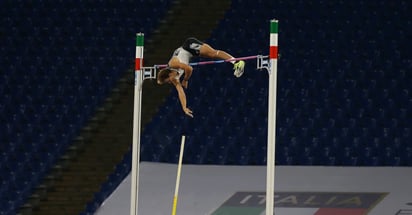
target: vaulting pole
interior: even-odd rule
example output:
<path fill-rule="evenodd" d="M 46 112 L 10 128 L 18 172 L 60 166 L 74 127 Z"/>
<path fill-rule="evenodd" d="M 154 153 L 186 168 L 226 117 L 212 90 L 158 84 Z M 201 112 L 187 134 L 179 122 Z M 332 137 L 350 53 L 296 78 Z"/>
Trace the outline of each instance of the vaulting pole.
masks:
<path fill-rule="evenodd" d="M 178 200 L 178 196 L 180 181 L 182 165 L 184 151 L 185 141 L 185 137 L 183 134 L 181 141 L 180 152 L 179 156 L 177 173 L 176 180 L 175 191 L 173 200 L 172 211 L 172 215 L 176 215 L 177 205 Z"/>

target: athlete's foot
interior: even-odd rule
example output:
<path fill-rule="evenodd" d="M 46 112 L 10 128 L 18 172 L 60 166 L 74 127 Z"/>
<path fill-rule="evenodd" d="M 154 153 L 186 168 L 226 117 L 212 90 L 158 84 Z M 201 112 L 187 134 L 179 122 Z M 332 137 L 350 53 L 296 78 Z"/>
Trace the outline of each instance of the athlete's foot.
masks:
<path fill-rule="evenodd" d="M 234 76 L 238 77 L 237 78 L 241 77 L 244 72 L 244 70 L 245 62 L 242 60 L 238 61 L 234 64 L 233 70 L 234 68 Z"/>

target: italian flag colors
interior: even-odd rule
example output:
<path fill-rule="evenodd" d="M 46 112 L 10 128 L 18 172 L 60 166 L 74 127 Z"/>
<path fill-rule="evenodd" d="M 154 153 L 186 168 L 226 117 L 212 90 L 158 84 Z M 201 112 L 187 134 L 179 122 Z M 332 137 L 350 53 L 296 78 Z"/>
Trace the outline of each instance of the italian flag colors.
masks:
<path fill-rule="evenodd" d="M 270 23 L 270 51 L 269 58 L 272 59 L 277 59 L 278 57 L 278 20 L 271 20 Z"/>
<path fill-rule="evenodd" d="M 135 67 L 135 71 L 140 70 L 143 65 L 143 56 L 144 38 L 144 34 L 142 33 L 138 33 L 136 36 L 136 48 Z"/>

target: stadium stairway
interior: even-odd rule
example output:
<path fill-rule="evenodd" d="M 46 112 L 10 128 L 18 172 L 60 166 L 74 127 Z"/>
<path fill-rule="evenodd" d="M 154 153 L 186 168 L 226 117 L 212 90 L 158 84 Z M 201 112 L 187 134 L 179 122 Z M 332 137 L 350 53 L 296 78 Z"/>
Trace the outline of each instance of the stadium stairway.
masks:
<path fill-rule="evenodd" d="M 133 69 L 129 70 L 125 76 L 121 78 L 103 106 L 96 112 L 94 116 L 55 166 L 51 172 L 31 196 L 25 205 L 21 207 L 19 214 L 36 214 L 40 215 L 57 214 L 93 214 L 95 208 L 87 208 L 88 203 L 93 202 L 97 193 L 102 189 L 102 184 L 112 179 L 108 176 L 115 170 L 117 164 L 121 162 L 130 151 L 132 138 L 133 100 Z M 226 11 L 230 6 L 230 0 L 220 1 L 199 1 L 181 0 L 174 3 L 165 19 L 145 42 L 145 65 L 162 64 L 167 62 L 173 50 L 181 44 L 186 37 L 194 36 L 202 40 L 207 39 L 215 27 L 223 17 Z M 171 91 L 171 86 L 158 86 L 155 81 L 144 81 L 142 104 L 142 126 L 149 122 L 158 109 L 157 108 Z M 123 178 L 127 175 L 119 175 Z"/>

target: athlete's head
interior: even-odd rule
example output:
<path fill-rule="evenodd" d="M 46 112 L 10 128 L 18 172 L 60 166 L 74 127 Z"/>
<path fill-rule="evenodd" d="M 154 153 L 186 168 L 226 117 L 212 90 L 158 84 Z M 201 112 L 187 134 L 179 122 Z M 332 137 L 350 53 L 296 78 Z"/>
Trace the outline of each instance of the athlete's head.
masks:
<path fill-rule="evenodd" d="M 157 83 L 161 85 L 168 82 L 169 78 L 169 74 L 173 71 L 168 67 L 165 68 L 160 70 L 157 77 Z"/>

